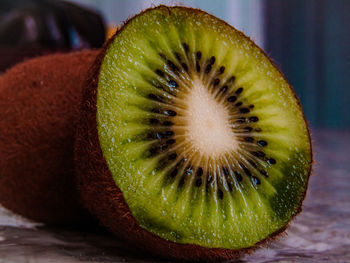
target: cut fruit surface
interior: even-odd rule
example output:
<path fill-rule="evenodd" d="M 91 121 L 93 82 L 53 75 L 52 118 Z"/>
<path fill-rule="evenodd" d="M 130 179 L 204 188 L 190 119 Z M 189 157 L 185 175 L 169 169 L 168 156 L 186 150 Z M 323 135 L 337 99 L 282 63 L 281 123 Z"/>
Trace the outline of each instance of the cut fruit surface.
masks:
<path fill-rule="evenodd" d="M 256 45 L 241 33 L 219 19 L 198 10 L 179 7 L 160 7 L 147 11 L 129 21 L 118 33 L 108 47 L 100 69 L 97 91 L 97 129 L 102 152 L 116 185 L 120 189 L 133 216 L 142 228 L 164 239 L 178 243 L 199 245 L 208 248 L 240 249 L 252 246 L 285 228 L 289 221 L 298 213 L 306 191 L 312 160 L 308 129 L 300 106 L 290 86 L 279 71 Z"/>

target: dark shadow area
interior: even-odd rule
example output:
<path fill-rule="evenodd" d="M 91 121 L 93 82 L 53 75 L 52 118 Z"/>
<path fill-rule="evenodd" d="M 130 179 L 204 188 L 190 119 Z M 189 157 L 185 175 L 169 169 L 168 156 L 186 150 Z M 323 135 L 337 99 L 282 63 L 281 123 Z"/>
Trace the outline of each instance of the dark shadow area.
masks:
<path fill-rule="evenodd" d="M 350 24 L 350 1 L 344 0 L 310 0 L 306 1 L 300 0 L 289 0 L 285 1 L 273 0 L 265 0 L 265 29 L 266 51 L 275 61 L 294 88 L 302 103 L 307 118 L 313 127 L 344 129 L 350 129 L 350 83 L 350 36 L 349 32 Z"/>
<path fill-rule="evenodd" d="M 36 0 L 2 0 L 0 6 L 0 72 L 19 62 L 31 57 L 61 51 L 79 50 L 86 48 L 98 48 L 102 46 L 105 40 L 105 25 L 101 15 L 95 11 L 64 1 Z"/>

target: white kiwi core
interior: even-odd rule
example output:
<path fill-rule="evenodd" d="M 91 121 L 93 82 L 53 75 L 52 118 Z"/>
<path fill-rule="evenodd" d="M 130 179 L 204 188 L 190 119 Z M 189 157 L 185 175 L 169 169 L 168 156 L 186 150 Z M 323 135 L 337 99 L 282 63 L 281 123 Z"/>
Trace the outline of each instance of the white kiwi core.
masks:
<path fill-rule="evenodd" d="M 193 86 L 186 99 L 187 103 L 187 122 L 185 130 L 186 136 L 191 142 L 194 148 L 203 155 L 210 156 L 219 156 L 232 151 L 239 147 L 229 122 L 229 113 L 225 107 L 209 93 L 208 89 L 202 84 L 201 80 L 197 79 L 193 81 Z"/>

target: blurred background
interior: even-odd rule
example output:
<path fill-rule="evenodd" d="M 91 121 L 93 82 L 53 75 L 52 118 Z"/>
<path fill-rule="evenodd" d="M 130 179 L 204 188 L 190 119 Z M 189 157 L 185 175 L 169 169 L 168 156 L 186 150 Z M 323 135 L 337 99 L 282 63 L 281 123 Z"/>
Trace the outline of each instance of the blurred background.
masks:
<path fill-rule="evenodd" d="M 252 38 L 275 62 L 293 86 L 302 103 L 307 118 L 312 128 L 335 129 L 350 130 L 350 0 L 220 0 L 222 1 L 202 0 L 169 1 L 143 0 L 72 0 L 68 1 L 54 0 L 0 0 L 0 72 L 23 59 L 52 52 L 93 48 L 102 46 L 104 42 L 115 30 L 115 26 L 121 24 L 131 16 L 146 8 L 160 4 L 177 4 L 200 8 L 226 21 Z"/>

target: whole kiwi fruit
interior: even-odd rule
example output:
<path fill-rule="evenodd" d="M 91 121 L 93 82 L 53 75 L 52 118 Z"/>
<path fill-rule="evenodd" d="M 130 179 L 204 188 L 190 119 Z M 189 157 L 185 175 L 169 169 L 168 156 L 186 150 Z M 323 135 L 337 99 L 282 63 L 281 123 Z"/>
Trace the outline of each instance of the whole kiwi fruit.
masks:
<path fill-rule="evenodd" d="M 10 69 L 0 77 L 0 204 L 16 213 L 36 221 L 59 225 L 70 225 L 77 224 L 81 225 L 91 220 L 88 214 L 79 203 L 79 196 L 75 186 L 73 151 L 75 129 L 79 116 L 82 87 L 88 71 L 96 58 L 99 50 L 86 50 L 72 53 L 48 55 L 25 61 Z"/>
<path fill-rule="evenodd" d="M 145 11 L 129 20 L 105 47 L 94 66 L 94 72 L 89 77 L 83 91 L 82 115 L 76 134 L 75 155 L 77 174 L 77 181 L 83 203 L 107 228 L 134 246 L 167 258 L 182 260 L 221 260 L 235 258 L 270 240 L 286 229 L 289 223 L 301 210 L 302 202 L 305 196 L 312 163 L 312 152 L 308 128 L 299 102 L 292 88 L 266 54 L 247 37 L 221 20 L 198 9 L 160 6 Z"/>

